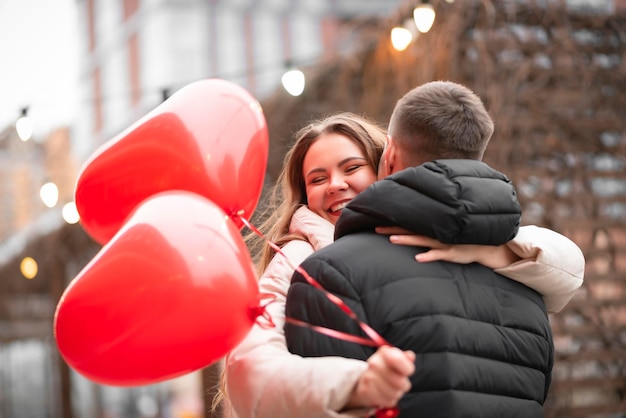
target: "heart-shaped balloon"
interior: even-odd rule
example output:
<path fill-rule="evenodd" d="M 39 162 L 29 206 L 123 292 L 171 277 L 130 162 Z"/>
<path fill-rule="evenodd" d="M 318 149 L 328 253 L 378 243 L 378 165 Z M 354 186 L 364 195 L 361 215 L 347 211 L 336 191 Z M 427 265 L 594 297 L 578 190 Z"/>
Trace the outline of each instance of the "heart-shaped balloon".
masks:
<path fill-rule="evenodd" d="M 58 303 L 54 323 L 54 329 L 59 351 L 70 366 L 88 378 L 99 383 L 122 386 L 151 384 L 179 376 L 207 366 L 222 357 L 244 338 L 259 313 L 259 291 L 252 261 L 236 225 L 218 206 L 199 195 L 184 191 L 169 191 L 152 196 L 139 205 L 122 228 L 72 281 Z"/>
<path fill-rule="evenodd" d="M 184 87 L 126 130 L 97 149 L 84 164 L 78 176 L 75 194 L 75 201 L 83 228 L 99 243 L 104 244 L 119 230 L 127 217 L 140 202 L 151 195 L 168 190 L 188 190 L 201 195 L 214 202 L 228 214 L 240 212 L 249 219 L 254 211 L 261 193 L 267 162 L 269 143 L 266 123 L 259 103 L 244 89 L 233 83 L 218 79 L 196 81 Z M 241 229 L 239 218 L 233 218 Z"/>

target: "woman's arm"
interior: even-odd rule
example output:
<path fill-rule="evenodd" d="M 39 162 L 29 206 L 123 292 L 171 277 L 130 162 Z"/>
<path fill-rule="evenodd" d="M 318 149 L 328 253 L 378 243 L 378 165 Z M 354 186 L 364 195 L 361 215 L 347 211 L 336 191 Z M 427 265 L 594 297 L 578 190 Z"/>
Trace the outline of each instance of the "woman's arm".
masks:
<path fill-rule="evenodd" d="M 495 270 L 498 273 L 522 283 L 543 295 L 548 312 L 556 313 L 563 309 L 583 283 L 585 267 L 585 258 L 580 248 L 572 241 L 566 237 L 550 229 L 534 226 L 525 226 L 520 228 L 517 236 L 505 245 L 523 260 Z"/>
<path fill-rule="evenodd" d="M 260 292 L 273 294 L 277 299 L 266 308 L 275 326 L 266 329 L 255 324 L 246 337 L 227 357 L 225 362 L 226 394 L 239 418 L 300 418 L 323 417 L 334 418 L 353 417 L 352 411 L 335 412 L 345 408 L 360 378 L 368 368 L 367 362 L 339 357 L 303 358 L 288 352 L 284 335 L 285 302 L 293 270 L 282 255 L 276 255 L 259 282 Z M 292 263 L 298 264 L 314 250 L 305 241 L 292 241 L 282 249 Z"/>
<path fill-rule="evenodd" d="M 392 234 L 389 241 L 401 245 L 421 246 L 431 248 L 429 251 L 416 255 L 416 261 L 423 262 L 442 260 L 465 264 L 475 262 L 482 264 L 507 277 L 517 281 L 537 291 L 543 296 L 548 312 L 555 313 L 560 311 L 571 299 L 583 282 L 585 263 L 584 255 L 578 246 L 566 237 L 552 230 L 535 226 L 522 226 L 514 239 L 504 245 L 498 246 L 466 245 L 448 245 L 431 238 L 417 235 L 412 235 L 407 231 L 392 227 L 381 227 L 376 230 L 382 234 Z"/>

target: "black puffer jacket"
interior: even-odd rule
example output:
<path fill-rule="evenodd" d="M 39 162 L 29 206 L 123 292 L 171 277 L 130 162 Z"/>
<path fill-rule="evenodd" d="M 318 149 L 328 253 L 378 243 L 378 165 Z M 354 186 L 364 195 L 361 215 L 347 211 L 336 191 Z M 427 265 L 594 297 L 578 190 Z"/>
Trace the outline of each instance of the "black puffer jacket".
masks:
<path fill-rule="evenodd" d="M 451 243 L 477 243 L 498 245 L 514 237 L 519 226 L 520 210 L 512 185 L 506 177 L 481 162 L 465 160 L 440 160 L 403 171 L 375 184 L 356 198 L 345 208 L 336 226 L 336 242 L 306 259 L 301 266 L 326 289 L 342 298 L 362 320 L 371 326 L 394 346 L 417 352 L 416 371 L 412 378 L 412 390 L 400 401 L 401 417 L 454 418 L 543 417 L 542 407 L 550 382 L 554 350 L 549 322 L 541 295 L 523 285 L 499 275 L 479 264 L 463 265 L 445 262 L 419 263 L 414 260 L 415 253 L 426 249 L 393 245 L 385 237 L 372 232 L 376 225 L 396 225 Z M 286 315 L 310 323 L 364 336 L 358 325 L 296 272 L 287 298 Z M 337 355 L 365 360 L 374 352 L 373 348 L 328 337 L 305 328 L 288 324 L 285 329 L 289 351 L 304 356 Z"/>

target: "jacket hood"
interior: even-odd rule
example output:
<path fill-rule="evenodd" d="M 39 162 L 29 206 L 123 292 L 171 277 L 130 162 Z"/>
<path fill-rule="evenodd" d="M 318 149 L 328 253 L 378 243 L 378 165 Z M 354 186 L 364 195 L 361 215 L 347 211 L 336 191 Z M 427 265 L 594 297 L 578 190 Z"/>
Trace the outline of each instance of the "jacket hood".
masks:
<path fill-rule="evenodd" d="M 377 226 L 399 226 L 418 234 L 428 236 L 448 244 L 467 244 L 500 245 L 510 241 L 517 234 L 521 219 L 521 208 L 511 181 L 504 175 L 479 160 L 437 160 L 404 170 L 375 183 L 355 198 L 344 208 L 335 228 L 335 239 L 350 233 L 372 230 Z"/>

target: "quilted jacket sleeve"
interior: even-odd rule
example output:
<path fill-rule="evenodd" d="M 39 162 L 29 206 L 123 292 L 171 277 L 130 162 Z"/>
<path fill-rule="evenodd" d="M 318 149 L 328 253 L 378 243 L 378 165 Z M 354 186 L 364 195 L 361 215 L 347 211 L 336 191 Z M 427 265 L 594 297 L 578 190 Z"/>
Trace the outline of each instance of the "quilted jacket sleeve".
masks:
<path fill-rule="evenodd" d="M 523 260 L 503 268 L 494 270 L 498 273 L 522 283 L 543 295 L 548 312 L 557 313 L 570 301 L 574 294 L 581 286 L 583 282 L 585 263 L 584 255 L 577 245 L 566 237 L 552 230 L 535 226 L 525 226 L 520 228 L 519 232 L 516 237 L 506 245 Z"/>
<path fill-rule="evenodd" d="M 258 284 L 261 292 L 274 294 L 276 301 L 267 308 L 276 327 L 265 328 L 255 325 L 247 336 L 228 356 L 225 363 L 227 393 L 230 401 L 239 418 L 342 418 L 362 416 L 362 412 L 358 411 L 335 412 L 347 403 L 348 398 L 357 380 L 367 367 L 367 362 L 340 357 L 304 358 L 288 353 L 284 334 L 285 308 L 286 295 L 291 281 L 293 269 L 282 256 L 276 255 Z M 313 252 L 312 246 L 305 241 L 292 241 L 284 247 L 283 251 L 289 260 L 296 265 Z"/>

